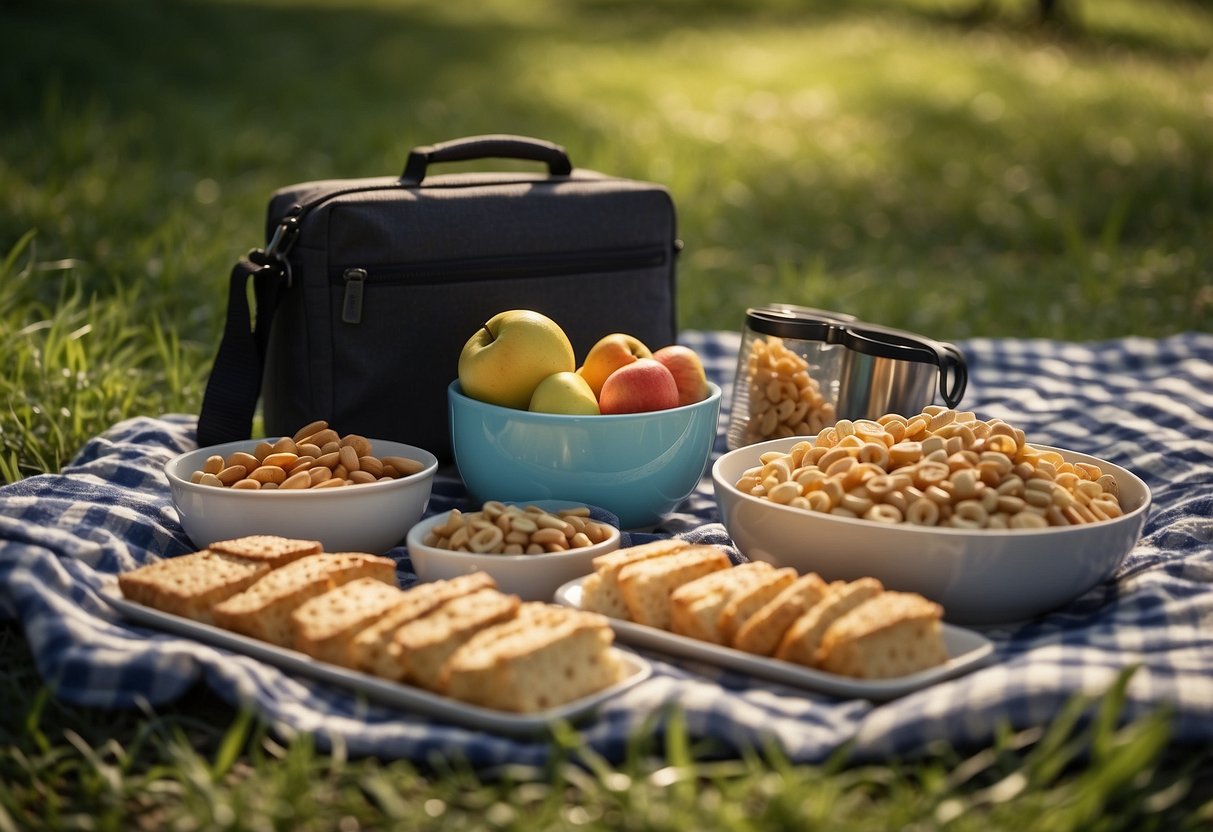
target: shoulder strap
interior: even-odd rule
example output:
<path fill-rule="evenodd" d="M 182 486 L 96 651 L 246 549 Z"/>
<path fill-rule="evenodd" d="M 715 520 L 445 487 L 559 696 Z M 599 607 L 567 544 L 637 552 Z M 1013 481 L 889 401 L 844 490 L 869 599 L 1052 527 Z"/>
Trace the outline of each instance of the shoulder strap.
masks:
<path fill-rule="evenodd" d="M 234 266 L 230 276 L 227 314 L 224 331 L 204 394 L 197 429 L 198 443 L 201 447 L 249 438 L 262 382 L 262 376 L 270 328 L 283 286 L 290 276 L 285 260 L 256 248 Z M 247 291 L 250 276 L 253 281 L 255 320 L 250 313 Z"/>

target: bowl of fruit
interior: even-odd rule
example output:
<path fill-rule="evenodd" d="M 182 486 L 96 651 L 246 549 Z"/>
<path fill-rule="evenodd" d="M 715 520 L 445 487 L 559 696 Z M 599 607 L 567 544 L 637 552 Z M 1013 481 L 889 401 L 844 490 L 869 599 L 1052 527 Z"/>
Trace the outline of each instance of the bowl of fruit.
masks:
<path fill-rule="evenodd" d="M 617 516 L 623 529 L 653 526 L 693 491 L 704 473 L 717 436 L 721 389 L 707 380 L 701 359 L 686 346 L 671 345 L 653 349 L 627 333 L 610 333 L 594 343 L 579 365 L 568 337 L 554 320 L 528 310 L 511 310 L 497 314 L 470 337 L 459 358 L 459 377 L 448 387 L 449 423 L 455 463 L 470 494 L 480 501 L 568 500 L 599 506 Z"/>

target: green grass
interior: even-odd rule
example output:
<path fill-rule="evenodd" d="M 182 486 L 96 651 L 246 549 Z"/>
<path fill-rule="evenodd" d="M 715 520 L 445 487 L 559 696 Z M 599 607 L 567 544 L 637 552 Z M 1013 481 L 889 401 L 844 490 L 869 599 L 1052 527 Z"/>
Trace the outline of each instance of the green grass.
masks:
<path fill-rule="evenodd" d="M 675 198 L 686 251 L 680 265 L 680 322 L 685 328 L 738 329 L 746 305 L 782 300 L 832 309 L 950 339 L 982 335 L 1096 339 L 1213 328 L 1213 6 L 1192 0 L 1070 2 L 1068 23 L 1041 27 L 1028 0 L 648 0 L 488 0 L 479 4 L 407 0 L 0 0 L 0 482 L 60 469 L 88 438 L 126 416 L 196 411 L 220 330 L 229 266 L 260 239 L 269 192 L 298 180 L 395 174 L 413 145 L 482 132 L 532 133 L 565 144 L 576 165 L 666 183 Z M 164 712 L 121 714 L 66 706 L 46 696 L 18 627 L 0 627 L 0 828 L 672 828 L 1189 828 L 1213 821 L 1210 754 L 1171 744 L 1164 712 L 1116 726 L 1117 692 L 1041 732 L 1008 733 L 991 749 L 945 749 L 887 766 L 791 766 L 773 753 L 720 762 L 674 732 L 666 747 L 637 746 L 624 764 L 606 766 L 565 737 L 571 764 L 478 778 L 452 762 L 448 770 L 319 754 L 306 739 L 283 745 L 200 689 Z"/>

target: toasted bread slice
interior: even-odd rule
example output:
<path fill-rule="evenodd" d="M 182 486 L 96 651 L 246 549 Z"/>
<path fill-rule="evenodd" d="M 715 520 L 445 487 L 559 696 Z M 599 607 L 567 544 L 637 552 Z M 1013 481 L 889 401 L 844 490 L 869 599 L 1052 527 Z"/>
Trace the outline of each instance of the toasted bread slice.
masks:
<path fill-rule="evenodd" d="M 755 613 L 795 581 L 798 575 L 794 568 L 784 567 L 773 571 L 759 580 L 734 593 L 720 612 L 719 628 L 723 643 L 733 646 L 737 632 L 749 619 Z"/>
<path fill-rule="evenodd" d="M 359 578 L 370 577 L 396 586 L 395 563 L 391 559 L 360 553 L 328 553 L 307 556 L 273 570 L 243 591 L 225 600 L 213 609 L 214 622 L 224 628 L 285 647 L 292 647 L 291 613 L 304 602 L 331 589 Z"/>
<path fill-rule="evenodd" d="M 208 547 L 213 551 L 257 561 L 263 561 L 275 568 L 309 555 L 319 554 L 324 550 L 320 541 L 294 539 L 271 535 L 253 535 L 244 537 L 215 542 Z"/>
<path fill-rule="evenodd" d="M 496 588 L 496 581 L 485 572 L 476 572 L 451 579 L 419 584 L 405 590 L 399 604 L 378 620 L 354 635 L 349 648 L 349 659 L 353 668 L 382 677 L 397 680 L 403 678 L 404 669 L 391 647 L 395 632 L 407 623 L 425 615 L 451 599 L 487 588 Z"/>
<path fill-rule="evenodd" d="M 884 589 L 876 578 L 865 577 L 851 582 L 832 592 L 794 622 L 783 636 L 775 653 L 776 658 L 812 667 L 815 663 L 822 636 L 832 623 L 850 610 L 875 597 Z"/>
<path fill-rule="evenodd" d="M 833 622 L 822 637 L 816 663 L 820 669 L 856 678 L 881 679 L 902 676 L 947 663 L 948 655 L 941 633 L 942 607 L 915 593 L 885 592 L 856 607 Z"/>
<path fill-rule="evenodd" d="M 733 640 L 733 647 L 757 655 L 769 656 L 774 653 L 784 635 L 793 622 L 824 598 L 829 592 L 829 586 L 817 573 L 809 573 L 798 578 L 752 615 L 738 629 Z"/>
<path fill-rule="evenodd" d="M 686 541 L 675 538 L 668 538 L 617 550 L 594 558 L 592 563 L 595 573 L 587 578 L 582 586 L 581 609 L 596 612 L 615 618 L 627 619 L 630 615 L 619 589 L 618 577 L 621 570 L 628 565 L 655 558 L 666 556 L 691 547 Z"/>
<path fill-rule="evenodd" d="M 384 616 L 402 602 L 405 592 L 392 583 L 386 583 L 375 578 L 359 578 L 308 600 L 291 613 L 290 620 L 294 648 L 317 659 L 347 667 L 352 666 L 350 645 L 355 634 Z"/>
<path fill-rule="evenodd" d="M 677 634 L 718 644 L 726 643 L 720 631 L 720 613 L 733 596 L 752 586 L 776 570 L 768 563 L 756 561 L 713 572 L 677 587 L 670 593 L 671 617 L 671 631 Z"/>
<path fill-rule="evenodd" d="M 559 706 L 604 689 L 619 680 L 623 668 L 610 650 L 613 634 L 606 616 L 537 602 L 522 605 L 516 618 L 481 630 L 451 655 L 442 669 L 439 686 L 443 692 L 455 698 L 485 707 L 514 712 L 529 713 Z"/>
<path fill-rule="evenodd" d="M 214 605 L 244 590 L 271 570 L 269 564 L 235 557 L 207 550 L 154 562 L 118 576 L 119 588 L 125 598 L 159 610 L 205 623 L 213 623 L 211 610 Z"/>
<path fill-rule="evenodd" d="M 621 569 L 618 576 L 619 589 L 628 610 L 628 616 L 632 621 L 666 630 L 670 629 L 672 617 L 670 595 L 678 587 L 709 573 L 727 568 L 731 565 L 727 554 L 717 546 L 703 545 L 689 547 L 668 555 L 628 564 Z"/>
<path fill-rule="evenodd" d="M 505 594 L 495 589 L 487 588 L 448 601 L 429 613 L 404 625 L 395 632 L 389 649 L 397 659 L 405 682 L 431 690 L 436 690 L 443 664 L 451 654 L 477 632 L 491 625 L 515 617 L 521 602 L 517 596 Z"/>

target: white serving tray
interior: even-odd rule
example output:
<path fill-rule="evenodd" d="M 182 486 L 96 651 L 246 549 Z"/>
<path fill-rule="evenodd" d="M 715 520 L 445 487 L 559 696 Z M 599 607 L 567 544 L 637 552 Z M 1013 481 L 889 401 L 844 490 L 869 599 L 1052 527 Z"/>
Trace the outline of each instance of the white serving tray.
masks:
<path fill-rule="evenodd" d="M 836 697 L 886 701 L 968 672 L 988 662 L 993 654 L 993 643 L 978 632 L 942 623 L 942 635 L 950 660 L 945 664 L 902 677 L 876 680 L 856 679 L 742 651 L 624 620 L 611 619 L 611 624 L 621 642 L 682 658 L 700 661 L 768 680 Z M 555 595 L 556 602 L 577 609 L 581 607 L 583 577 L 562 585 Z"/>
<path fill-rule="evenodd" d="M 629 651 L 612 648 L 627 675 L 615 685 L 578 700 L 539 712 L 519 714 L 473 705 L 417 688 L 317 660 L 298 651 L 283 648 L 217 627 L 170 614 L 126 600 L 113 577 L 100 590 L 100 596 L 126 619 L 233 651 L 274 665 L 284 670 L 355 691 L 381 703 L 469 728 L 514 736 L 547 734 L 548 726 L 558 721 L 576 722 L 588 716 L 606 700 L 640 683 L 651 675 L 652 667 L 645 659 Z"/>

